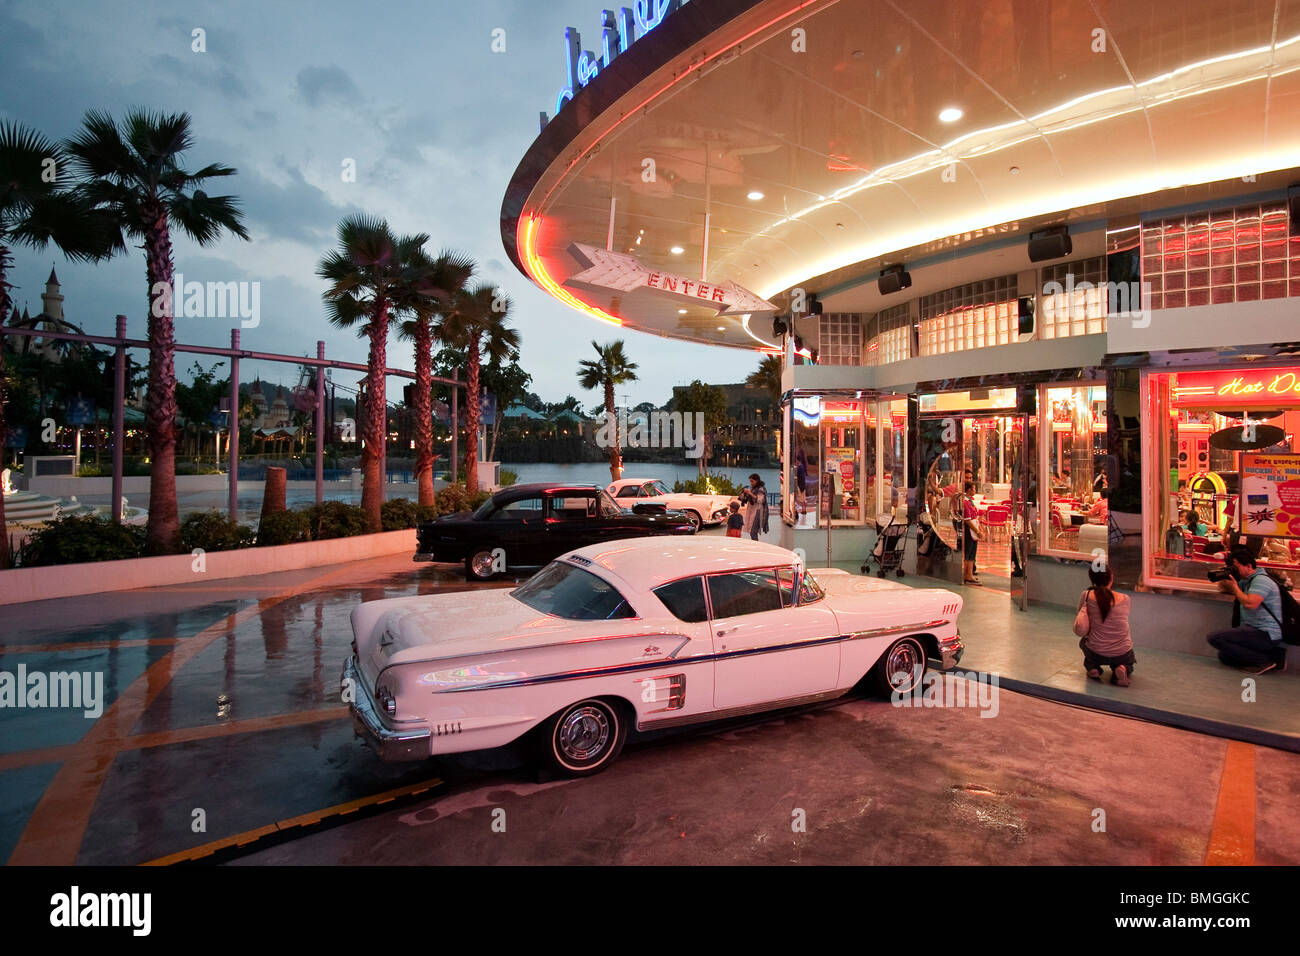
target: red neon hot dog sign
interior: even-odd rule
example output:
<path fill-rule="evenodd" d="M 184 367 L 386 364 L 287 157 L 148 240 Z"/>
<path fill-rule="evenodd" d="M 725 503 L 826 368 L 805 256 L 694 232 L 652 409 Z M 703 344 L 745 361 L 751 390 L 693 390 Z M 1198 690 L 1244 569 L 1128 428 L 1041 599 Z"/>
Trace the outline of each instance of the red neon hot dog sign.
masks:
<path fill-rule="evenodd" d="M 1245 409 L 1255 406 L 1286 406 L 1300 404 L 1300 369 L 1294 368 L 1260 370 L 1194 372 L 1179 373 L 1174 398 L 1177 405 L 1215 405 L 1230 409 Z"/>

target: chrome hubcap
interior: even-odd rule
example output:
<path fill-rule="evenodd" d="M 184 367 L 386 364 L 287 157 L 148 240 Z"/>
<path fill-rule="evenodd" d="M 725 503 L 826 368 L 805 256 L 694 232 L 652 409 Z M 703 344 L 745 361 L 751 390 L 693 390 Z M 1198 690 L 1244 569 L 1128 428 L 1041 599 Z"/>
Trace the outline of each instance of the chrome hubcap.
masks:
<path fill-rule="evenodd" d="M 890 685 L 894 690 L 902 692 L 910 690 L 920 678 L 924 664 L 917 652 L 917 648 L 910 642 L 904 642 L 892 649 L 889 656 L 886 669 Z"/>
<path fill-rule="evenodd" d="M 472 559 L 472 566 L 477 576 L 486 577 L 492 573 L 494 561 L 492 553 L 488 552 L 478 552 Z"/>
<path fill-rule="evenodd" d="M 578 761 L 586 760 L 600 753 L 607 746 L 612 730 L 607 715 L 597 707 L 585 706 L 569 712 L 561 722 L 556 735 L 558 746 L 563 756 L 569 760 Z"/>

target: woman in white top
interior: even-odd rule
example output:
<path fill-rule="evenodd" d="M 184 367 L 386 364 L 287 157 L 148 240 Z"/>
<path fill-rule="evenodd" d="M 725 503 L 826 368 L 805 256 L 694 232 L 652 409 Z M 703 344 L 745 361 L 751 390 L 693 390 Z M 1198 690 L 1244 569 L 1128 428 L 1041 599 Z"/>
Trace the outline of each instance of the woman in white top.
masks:
<path fill-rule="evenodd" d="M 1081 638 L 1079 645 L 1084 655 L 1085 670 L 1091 679 L 1101 680 L 1103 666 L 1112 667 L 1112 681 L 1119 686 L 1129 686 L 1135 660 L 1129 624 L 1130 600 L 1127 595 L 1115 593 L 1112 589 L 1113 575 L 1108 567 L 1103 570 L 1089 570 L 1089 576 L 1092 586 L 1081 594 L 1079 611 L 1086 607 L 1089 624 L 1087 635 Z"/>

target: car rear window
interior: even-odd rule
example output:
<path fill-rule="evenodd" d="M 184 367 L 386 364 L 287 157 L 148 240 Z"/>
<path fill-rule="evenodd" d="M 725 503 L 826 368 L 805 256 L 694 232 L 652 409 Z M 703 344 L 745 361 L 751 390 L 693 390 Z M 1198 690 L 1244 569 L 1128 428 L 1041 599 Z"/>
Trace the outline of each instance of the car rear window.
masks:
<path fill-rule="evenodd" d="M 708 621 L 708 614 L 704 594 L 702 578 L 692 577 L 667 584 L 655 589 L 654 593 L 674 616 L 685 622 L 696 623 Z"/>
<path fill-rule="evenodd" d="M 636 617 L 636 613 L 617 589 L 597 575 L 556 560 L 510 594 L 533 609 L 554 616 L 571 620 L 609 620 Z"/>

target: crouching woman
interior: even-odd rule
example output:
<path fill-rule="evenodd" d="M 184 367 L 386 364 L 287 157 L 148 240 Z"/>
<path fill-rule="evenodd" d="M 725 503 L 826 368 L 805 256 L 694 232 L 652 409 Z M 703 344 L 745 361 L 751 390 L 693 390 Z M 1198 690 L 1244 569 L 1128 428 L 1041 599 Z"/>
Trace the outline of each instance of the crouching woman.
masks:
<path fill-rule="evenodd" d="M 1128 686 L 1136 660 L 1129 625 L 1131 601 L 1127 595 L 1115 593 L 1112 588 L 1113 578 L 1112 571 L 1108 567 L 1102 570 L 1093 569 L 1088 572 L 1091 585 L 1081 596 L 1074 629 L 1081 638 L 1079 645 L 1084 655 L 1084 662 L 1088 677 L 1100 681 L 1104 665 L 1112 668 L 1112 681 L 1119 686 Z"/>

